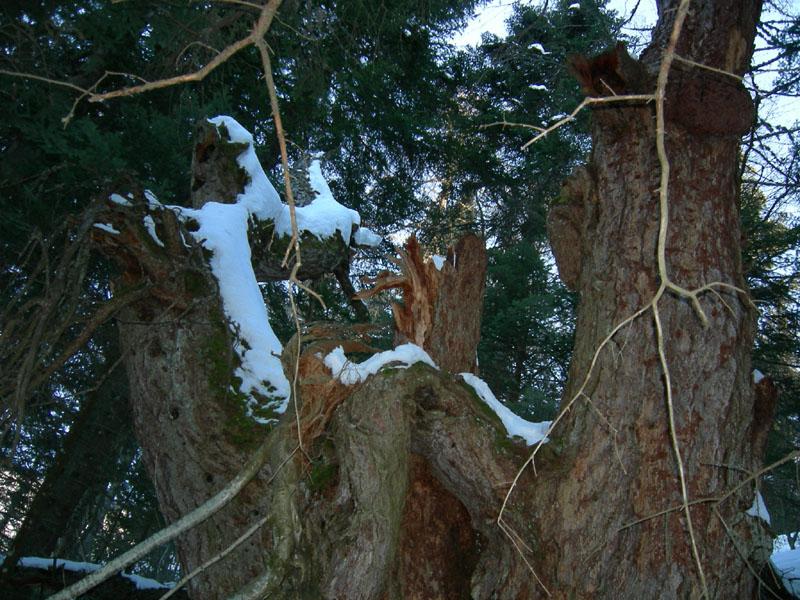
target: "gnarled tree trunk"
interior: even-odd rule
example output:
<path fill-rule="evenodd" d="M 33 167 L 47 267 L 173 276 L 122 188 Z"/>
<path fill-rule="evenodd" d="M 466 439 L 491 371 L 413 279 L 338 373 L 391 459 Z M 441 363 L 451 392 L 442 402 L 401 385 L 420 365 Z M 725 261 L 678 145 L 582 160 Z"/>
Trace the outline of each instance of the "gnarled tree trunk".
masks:
<path fill-rule="evenodd" d="M 709 325 L 705 328 L 690 300 L 668 292 L 651 308 L 617 331 L 594 360 L 595 352 L 619 323 L 648 304 L 661 285 L 657 263 L 659 164 L 650 104 L 609 104 L 595 109 L 593 160 L 565 187 L 564 204 L 554 209 L 548 221 L 561 276 L 581 294 L 575 350 L 565 397 L 567 413 L 536 457 L 536 468 L 520 476 L 505 507 L 506 536 L 495 520 L 528 449 L 508 441 L 498 420 L 457 376 L 422 365 L 385 369 L 349 389 L 324 366 L 320 349 L 361 344 L 355 340 L 319 340 L 297 354 L 297 339 L 283 354 L 290 380 L 299 354 L 296 402 L 273 426 L 259 427 L 246 419 L 234 383 L 233 341 L 204 255 L 182 244 L 179 224 L 165 212 L 153 216 L 168 247 L 154 250 L 135 226 L 125 228 L 127 242 L 105 249 L 123 260 L 128 284 L 147 276 L 154 283 L 151 297 L 130 307 L 122 322 L 138 437 L 167 519 L 174 520 L 199 505 L 237 473 L 254 447 L 266 438 L 270 451 L 266 467 L 231 504 L 177 541 L 183 567 L 189 572 L 225 549 L 257 521 L 264 524 L 245 544 L 189 583 L 193 599 L 224 598 L 237 592 L 284 598 L 526 598 L 546 596 L 569 598 L 696 598 L 705 590 L 714 598 L 749 597 L 754 589 L 753 573 L 766 558 L 759 521 L 745 515 L 755 493 L 747 474 L 759 468 L 770 412 L 754 405 L 748 356 L 756 317 L 743 295 L 719 286 L 699 297 Z M 735 77 L 684 63 L 675 63 L 666 90 L 666 150 L 671 166 L 666 268 L 674 283 L 692 289 L 715 281 L 744 289 L 740 260 L 736 167 L 739 137 L 752 118 L 746 91 Z M 397 308 L 400 339 L 413 339 L 449 370 L 473 370 L 485 256 L 471 239 L 456 251 L 467 254 L 440 272 L 411 257 L 405 264 L 406 305 Z M 694 1 L 676 49 L 683 58 L 739 75 L 748 65 L 760 2 Z M 676 12 L 675 2 L 662 2 L 654 44 L 639 64 L 617 47 L 611 73 L 592 71 L 610 62 L 572 61 L 587 93 L 650 92 Z M 322 271 L 339 268 L 348 257 L 344 245 L 309 261 Z M 284 271 L 259 247 L 256 271 L 280 278 Z M 216 178 L 205 171 L 195 187 L 223 200 Z M 195 163 L 215 156 L 216 139 L 205 138 Z M 117 219 L 141 220 L 141 213 L 116 207 Z M 657 330 L 662 332 L 668 379 L 659 354 Z M 696 558 L 683 505 L 688 499 Z M 688 493 L 681 492 L 679 465 L 683 466 Z"/>

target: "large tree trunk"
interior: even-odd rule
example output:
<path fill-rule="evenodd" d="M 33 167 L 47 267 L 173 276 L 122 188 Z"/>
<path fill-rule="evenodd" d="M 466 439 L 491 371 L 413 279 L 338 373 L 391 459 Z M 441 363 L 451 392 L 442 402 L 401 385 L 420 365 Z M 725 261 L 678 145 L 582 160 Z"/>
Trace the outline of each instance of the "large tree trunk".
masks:
<path fill-rule="evenodd" d="M 167 520 L 175 521 L 215 493 L 239 470 L 258 441 L 267 435 L 270 452 L 267 467 L 231 504 L 177 540 L 183 568 L 190 572 L 225 549 L 262 517 L 265 525 L 235 552 L 193 579 L 189 586 L 193 598 L 225 598 L 244 587 L 283 598 L 462 598 L 475 588 L 479 597 L 529 595 L 533 589 L 520 557 L 494 523 L 505 492 L 525 454 L 522 448 L 510 445 L 496 418 L 458 377 L 421 365 L 408 369 L 388 369 L 352 389 L 337 381 L 322 363 L 320 349 L 356 343 L 346 339 L 326 340 L 318 330 L 310 334 L 316 342 L 305 348 L 299 363 L 298 414 L 305 452 L 298 452 L 296 421 L 292 408 L 273 427 L 259 427 L 246 419 L 240 397 L 231 391 L 233 362 L 230 336 L 211 280 L 192 288 L 210 291 L 188 299 L 180 277 L 160 283 L 158 296 L 135 304 L 122 316 L 123 340 L 135 404 L 134 417 L 145 460 Z M 481 294 L 468 289 L 451 264 L 444 267 L 438 288 L 427 295 L 452 304 L 456 292 L 463 296 L 459 312 L 445 321 L 455 327 L 462 318 L 470 330 L 480 318 Z M 468 348 L 461 335 L 432 351 L 434 358 L 458 371 L 473 368 L 477 335 Z M 474 237 L 458 247 L 473 286 L 482 291 L 484 281 L 473 274 L 485 272 L 486 253 Z M 293 343 L 284 357 L 291 371 Z M 517 513 L 508 520 L 521 527 Z M 440 302 L 428 307 L 435 316 Z"/>
<path fill-rule="evenodd" d="M 406 252 L 403 279 L 383 278 L 379 285 L 403 287 L 407 303 L 397 307 L 398 337 L 425 347 L 444 370 L 418 365 L 408 369 L 387 368 L 350 389 L 323 365 L 322 355 L 337 345 L 364 350 L 354 338 L 320 339 L 319 329 L 298 355 L 296 339 L 283 354 L 287 376 L 300 375 L 292 406 L 272 427 L 258 427 L 245 417 L 242 398 L 235 392 L 233 339 L 203 253 L 183 246 L 178 223 L 167 210 L 152 215 L 168 248 L 154 252 L 140 228 L 142 204 L 107 217 L 124 232 L 99 244 L 123 262 L 127 283 L 146 277 L 155 283 L 150 297 L 129 308 L 122 321 L 138 439 L 166 517 L 172 521 L 195 508 L 233 477 L 263 438 L 270 450 L 267 466 L 232 503 L 177 541 L 183 568 L 189 572 L 219 554 L 256 522 L 264 525 L 236 551 L 191 580 L 192 598 L 224 598 L 241 590 L 250 597 L 311 598 L 525 598 L 546 596 L 569 598 L 691 598 L 706 590 L 712 598 L 751 597 L 755 570 L 765 560 L 758 520 L 744 515 L 754 500 L 753 481 L 736 489 L 760 464 L 770 412 L 754 405 L 748 357 L 756 316 L 742 295 L 720 288 L 702 295 L 700 303 L 710 323 L 705 328 L 691 302 L 668 292 L 657 303 L 673 400 L 669 409 L 653 311 L 646 311 L 612 336 L 589 373 L 596 350 L 617 324 L 647 304 L 661 285 L 657 265 L 659 171 L 651 105 L 607 105 L 595 111 L 593 159 L 567 186 L 548 221 L 561 276 L 581 294 L 574 355 L 565 396 L 566 414 L 536 458 L 536 468 L 514 479 L 529 450 L 507 440 L 499 422 L 452 371 L 473 370 L 486 254 L 471 238 L 456 250 L 464 255 L 441 272 Z M 691 288 L 718 281 L 744 289 L 740 260 L 736 170 L 739 134 L 750 124 L 749 98 L 739 82 L 728 75 L 676 63 L 666 93 L 666 149 L 672 168 L 669 184 L 670 219 L 666 247 L 667 271 L 676 284 Z M 680 37 L 679 55 L 718 69 L 741 74 L 749 62 L 759 2 L 696 2 Z M 652 90 L 663 46 L 656 42 L 640 65 L 615 50 L 622 69 L 610 82 L 617 92 Z M 571 63 L 588 93 L 610 89 L 591 72 L 599 63 L 577 59 Z M 310 262 L 322 272 L 338 268 L 348 256 L 343 247 Z M 211 170 L 196 180 L 195 194 L 235 197 L 203 182 L 218 182 Z M 655 40 L 665 40 L 677 12 L 664 3 Z M 695 558 L 683 504 L 688 502 L 700 566 Z M 196 152 L 196 162 L 232 155 L 224 150 Z M 272 262 L 260 259 L 263 274 L 283 276 Z M 682 493 L 678 465 L 683 464 L 688 494 Z M 505 531 L 495 522 L 503 505 Z"/>
<path fill-rule="evenodd" d="M 534 491 L 534 535 L 546 550 L 536 567 L 551 581 L 556 597 L 697 598 L 703 591 L 683 504 L 677 451 L 685 471 L 694 537 L 711 598 L 753 597 L 754 579 L 745 562 L 757 571 L 766 558 L 757 521 L 743 514 L 753 503 L 755 481 L 726 496 L 762 465 L 764 432 L 772 417 L 757 418 L 749 358 L 756 315 L 744 296 L 719 287 L 702 295 L 700 303 L 710 322 L 705 329 L 691 301 L 667 292 L 658 303 L 678 446 L 672 444 L 664 372 L 659 358 L 654 311 L 649 310 L 615 333 L 589 374 L 595 351 L 615 326 L 649 302 L 661 285 L 656 260 L 659 219 L 659 166 L 651 106 L 621 108 L 606 104 L 594 114 L 592 162 L 564 186 L 570 200 L 551 214 L 550 232 L 563 277 L 581 292 L 574 353 L 564 400 L 580 395 L 553 436 L 560 451 L 545 456 Z M 715 281 L 745 288 L 740 261 L 737 166 L 740 135 L 750 126 L 753 112 L 744 87 L 734 77 L 675 63 L 666 94 L 666 152 L 671 166 L 666 264 L 670 279 L 689 290 Z M 693 3 L 676 50 L 681 57 L 740 75 L 748 65 L 760 1 L 724 2 L 707 0 Z M 662 2 L 656 39 L 665 43 L 675 18 L 677 2 Z M 655 45 L 644 54 L 653 76 L 664 47 Z"/>

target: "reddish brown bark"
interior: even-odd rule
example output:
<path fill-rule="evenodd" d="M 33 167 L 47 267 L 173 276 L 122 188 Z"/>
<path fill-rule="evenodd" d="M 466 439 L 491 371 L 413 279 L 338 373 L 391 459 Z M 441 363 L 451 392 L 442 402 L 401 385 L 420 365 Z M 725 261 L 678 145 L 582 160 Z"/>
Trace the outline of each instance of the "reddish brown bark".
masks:
<path fill-rule="evenodd" d="M 173 523 L 220 490 L 241 468 L 253 448 L 267 435 L 271 449 L 268 464 L 233 502 L 176 541 L 183 569 L 190 572 L 228 547 L 256 521 L 267 515 L 267 524 L 227 558 L 205 570 L 188 584 L 193 599 L 224 598 L 250 585 L 282 598 L 389 598 L 404 597 L 459 598 L 470 589 L 481 589 L 479 597 L 511 598 L 531 590 L 522 561 L 492 522 L 522 454 L 510 453 L 502 427 L 458 377 L 428 368 L 389 370 L 352 389 L 340 384 L 322 363 L 321 357 L 340 344 L 348 352 L 370 351 L 355 328 L 316 325 L 307 330 L 301 341 L 296 419 L 293 407 L 272 427 L 258 427 L 244 415 L 243 397 L 236 392 L 234 337 L 226 322 L 214 280 L 196 248 L 179 243 L 181 224 L 167 211 L 147 209 L 143 201 L 128 207 L 109 206 L 107 218 L 122 233 L 98 237 L 98 246 L 121 262 L 126 286 L 147 278 L 159 280 L 148 297 L 130 306 L 121 317 L 122 340 L 133 400 L 135 429 L 166 520 Z M 416 263 L 437 285 L 414 288 L 432 294 L 431 303 L 407 302 L 431 316 L 423 340 L 435 357 L 456 371 L 474 365 L 486 261 L 483 243 L 473 236 L 462 242 L 441 271 L 417 259 Z M 150 211 L 169 251 L 153 250 L 139 224 L 142 211 Z M 297 338 L 288 344 L 282 359 L 287 376 L 293 377 Z"/>
<path fill-rule="evenodd" d="M 694 598 L 702 591 L 683 511 L 676 456 L 670 437 L 664 372 L 659 361 L 653 312 L 649 311 L 619 331 L 602 352 L 584 394 L 552 436 L 566 449 L 558 458 L 558 472 L 541 469 L 533 497 L 535 534 L 546 549 L 536 568 L 550 578 L 556 598 Z M 701 305 L 711 321 L 706 329 L 689 301 L 668 292 L 658 304 L 672 389 L 677 439 L 686 474 L 690 501 L 705 500 L 690 508 L 695 536 L 710 595 L 715 598 L 752 597 L 755 581 L 744 560 L 757 571 L 764 560 L 759 523 L 743 514 L 753 502 L 754 484 L 747 485 L 719 504 L 708 499 L 721 498 L 761 465 L 764 433 L 770 419 L 760 419 L 754 434 L 753 388 L 748 355 L 753 340 L 755 313 L 745 298 L 727 290 L 702 295 Z M 595 350 L 614 326 L 648 303 L 660 284 L 656 263 L 659 173 L 651 107 L 605 107 L 595 110 L 592 161 L 570 198 L 550 220 L 551 233 L 557 241 L 577 238 L 577 244 L 554 243 L 562 277 L 581 293 L 574 354 L 565 399 L 575 396 L 586 376 Z M 666 100 L 666 148 L 671 168 L 666 256 L 668 273 L 674 282 L 689 289 L 717 281 L 745 288 L 740 261 L 737 173 L 739 138 L 752 120 L 752 109 L 743 86 L 733 77 L 678 64 L 670 76 Z M 680 56 L 740 75 L 748 64 L 760 2 L 694 2 L 677 47 Z M 676 3 L 664 2 L 656 40 L 671 28 Z M 645 52 L 645 64 L 658 67 L 659 46 Z"/>
<path fill-rule="evenodd" d="M 304 454 L 293 454 L 298 438 L 293 408 L 273 429 L 242 437 L 241 422 L 231 418 L 230 376 L 230 342 L 214 287 L 197 254 L 170 243 L 172 257 L 135 245 L 135 236 L 119 252 L 130 278 L 159 275 L 152 297 L 129 309 L 124 337 L 139 439 L 168 519 L 190 511 L 232 477 L 260 436 L 268 435 L 272 450 L 268 468 L 231 506 L 178 541 L 184 568 L 193 568 L 223 548 L 258 517 L 268 515 L 268 523 L 238 553 L 204 573 L 191 586 L 195 599 L 222 597 L 259 580 L 259 595 L 286 598 L 532 598 L 546 595 L 522 560 L 523 552 L 554 598 L 697 598 L 702 591 L 683 512 L 675 449 L 671 443 L 664 372 L 659 359 L 652 311 L 622 328 L 603 350 L 584 391 L 536 458 L 537 476 L 527 471 L 515 486 L 504 519 L 519 538 L 517 549 L 495 524 L 497 513 L 527 449 L 508 442 L 498 421 L 451 372 L 473 370 L 486 256 L 475 240 L 464 242 L 440 272 L 408 249 L 402 278 L 383 279 L 383 288 L 399 284 L 406 297 L 397 309 L 399 338 L 418 342 L 444 368 L 387 369 L 349 390 L 333 379 L 312 349 L 301 355 L 298 411 Z M 743 514 L 753 501 L 752 483 L 733 490 L 759 467 L 771 409 L 768 395 L 755 406 L 748 357 L 755 315 L 743 297 L 722 288 L 699 300 L 710 322 L 706 329 L 688 300 L 666 293 L 658 305 L 673 396 L 675 429 L 686 474 L 694 533 L 711 598 L 750 597 L 755 581 L 744 561 L 756 569 L 765 556 L 759 521 Z M 660 285 L 656 262 L 659 171 L 650 105 L 604 106 L 595 110 L 593 160 L 562 193 L 566 202 L 552 213 L 549 226 L 561 275 L 581 296 L 574 355 L 565 396 L 568 400 L 581 388 L 596 348 L 616 324 L 647 304 Z M 669 184 L 670 216 L 666 250 L 668 276 L 690 289 L 716 280 L 744 288 L 740 260 L 736 167 L 739 137 L 751 119 L 745 89 L 729 76 L 676 63 L 667 90 L 667 150 L 672 170 Z M 677 50 L 683 57 L 740 74 L 750 58 L 759 2 L 695 1 Z M 630 78 L 629 64 L 613 86 L 653 84 L 665 38 L 675 14 L 673 2 L 664 2 L 654 44 Z M 286 372 L 293 373 L 296 348 L 290 345 L 284 355 Z M 187 285 L 189 272 L 205 285 Z M 591 91 L 602 94 L 590 71 Z"/>
<path fill-rule="evenodd" d="M 396 344 L 411 342 L 425 349 L 440 368 L 453 373 L 466 372 L 477 373 L 477 359 L 476 350 L 479 338 L 488 256 L 482 241 L 473 234 L 466 234 L 449 253 L 439 269 L 432 260 L 424 260 L 416 237 L 412 235 L 399 253 L 401 258 L 393 261 L 401 268 L 401 274 L 397 275 L 386 271 L 373 280 L 374 287 L 356 294 L 358 298 L 368 298 L 381 290 L 399 288 L 402 293 L 402 303 L 392 303 L 395 322 Z"/>

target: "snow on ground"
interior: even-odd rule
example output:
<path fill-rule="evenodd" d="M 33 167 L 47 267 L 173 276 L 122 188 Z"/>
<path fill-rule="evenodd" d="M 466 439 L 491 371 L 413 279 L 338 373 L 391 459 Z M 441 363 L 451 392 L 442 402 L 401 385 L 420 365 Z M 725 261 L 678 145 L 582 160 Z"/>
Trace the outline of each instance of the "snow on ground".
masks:
<path fill-rule="evenodd" d="M 50 569 L 62 569 L 73 572 L 91 573 L 97 570 L 103 565 L 85 562 L 80 562 L 61 559 L 30 557 L 22 557 L 19 562 L 19 566 L 27 568 Z M 155 580 L 142 577 L 137 575 L 127 574 L 123 572 L 121 576 L 133 582 L 138 590 L 157 589 L 169 589 L 173 586 L 169 584 L 163 584 Z M 0 563 L 4 560 L 6 556 L 0 555 Z"/>

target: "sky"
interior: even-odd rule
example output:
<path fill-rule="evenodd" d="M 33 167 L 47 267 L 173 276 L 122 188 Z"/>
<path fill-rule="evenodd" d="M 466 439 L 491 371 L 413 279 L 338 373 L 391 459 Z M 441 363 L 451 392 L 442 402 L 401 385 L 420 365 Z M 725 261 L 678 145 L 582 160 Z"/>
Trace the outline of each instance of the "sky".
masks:
<path fill-rule="evenodd" d="M 513 11 L 513 0 L 493 0 L 479 10 L 477 15 L 468 26 L 455 40 L 457 45 L 473 45 L 479 42 L 482 33 L 486 32 L 501 36 L 505 35 L 505 21 Z M 651 27 L 655 22 L 657 17 L 655 0 L 641 0 L 637 13 L 632 21 L 631 25 L 638 28 Z M 637 0 L 611 0 L 607 5 L 621 14 L 627 14 L 637 5 Z"/>

